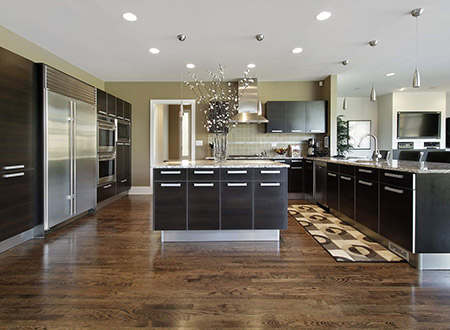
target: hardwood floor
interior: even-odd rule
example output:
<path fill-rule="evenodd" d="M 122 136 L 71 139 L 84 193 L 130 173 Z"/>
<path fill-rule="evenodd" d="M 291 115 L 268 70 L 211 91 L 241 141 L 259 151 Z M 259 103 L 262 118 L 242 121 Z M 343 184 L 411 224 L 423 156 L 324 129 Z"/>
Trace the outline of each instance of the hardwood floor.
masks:
<path fill-rule="evenodd" d="M 288 231 L 283 231 L 281 243 L 171 243 L 161 246 L 159 233 L 151 231 L 151 200 L 149 196 L 133 196 L 124 198 L 90 216 L 86 217 L 51 234 L 44 239 L 30 241 L 0 255 L 0 328 L 29 327 L 76 327 L 103 328 L 146 327 L 217 328 L 283 327 L 406 328 L 444 328 L 450 326 L 450 271 L 419 272 L 406 263 L 380 264 L 337 263 L 290 217 Z"/>

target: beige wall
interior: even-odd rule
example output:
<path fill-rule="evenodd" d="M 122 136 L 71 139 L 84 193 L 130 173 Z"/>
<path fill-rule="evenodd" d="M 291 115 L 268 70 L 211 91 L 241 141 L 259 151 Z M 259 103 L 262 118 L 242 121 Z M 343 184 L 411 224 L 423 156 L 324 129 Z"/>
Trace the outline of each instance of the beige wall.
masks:
<path fill-rule="evenodd" d="M 104 89 L 104 82 L 96 77 L 86 72 L 48 51 L 7 29 L 1 26 L 0 27 L 0 46 L 26 58 L 37 63 L 45 63 L 98 88 Z"/>

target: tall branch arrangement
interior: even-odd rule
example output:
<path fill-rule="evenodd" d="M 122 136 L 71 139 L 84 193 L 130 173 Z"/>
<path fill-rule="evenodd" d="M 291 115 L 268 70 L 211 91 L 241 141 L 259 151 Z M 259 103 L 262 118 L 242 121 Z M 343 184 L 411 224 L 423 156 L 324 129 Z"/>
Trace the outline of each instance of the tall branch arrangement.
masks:
<path fill-rule="evenodd" d="M 225 82 L 225 77 L 224 68 L 219 63 L 219 73 L 208 72 L 211 81 L 206 83 L 198 78 L 194 73 L 189 73 L 193 81 L 186 81 L 184 82 L 195 95 L 200 109 L 205 114 L 204 125 L 205 129 L 209 132 L 228 132 L 230 125 L 235 125 L 230 120 L 238 111 L 240 97 L 244 94 L 247 88 L 254 80 L 249 77 L 250 70 L 246 69 L 244 77 L 240 81 L 245 85 L 240 93 L 236 85 L 231 82 Z"/>

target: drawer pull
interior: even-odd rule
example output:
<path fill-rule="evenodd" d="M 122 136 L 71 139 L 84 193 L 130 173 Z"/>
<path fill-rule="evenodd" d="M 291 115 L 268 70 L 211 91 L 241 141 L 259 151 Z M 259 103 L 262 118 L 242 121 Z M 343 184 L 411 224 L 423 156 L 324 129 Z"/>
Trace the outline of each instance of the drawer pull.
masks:
<path fill-rule="evenodd" d="M 404 177 L 403 175 L 399 174 L 388 173 L 384 173 L 385 176 L 399 179 L 403 179 Z"/>
<path fill-rule="evenodd" d="M 116 116 L 115 114 L 109 114 L 109 116 L 113 117 L 117 117 Z"/>
<path fill-rule="evenodd" d="M 313 162 L 309 160 L 306 160 L 306 164 L 307 163 L 311 164 Z"/>
<path fill-rule="evenodd" d="M 370 186 L 370 187 L 373 186 L 373 183 L 360 180 L 358 182 L 363 185 Z"/>
<path fill-rule="evenodd" d="M 292 163 L 297 163 L 302 162 L 302 160 L 291 160 Z"/>
<path fill-rule="evenodd" d="M 285 160 L 275 160 L 275 162 L 281 163 L 285 163 L 287 161 Z"/>
<path fill-rule="evenodd" d="M 181 187 L 181 183 L 161 183 L 160 186 L 163 187 Z"/>
<path fill-rule="evenodd" d="M 160 174 L 165 175 L 180 175 L 181 173 L 181 171 L 161 171 Z"/>
<path fill-rule="evenodd" d="M 332 177 L 336 177 L 337 175 L 333 173 L 327 173 L 327 175 Z"/>
<path fill-rule="evenodd" d="M 107 113 L 103 111 L 99 111 L 101 110 L 97 111 L 102 114 L 105 114 L 106 116 Z"/>
<path fill-rule="evenodd" d="M 194 183 L 194 187 L 213 187 L 214 185 L 214 183 Z"/>
<path fill-rule="evenodd" d="M 112 187 L 112 185 L 110 184 L 103 186 L 103 189 L 107 189 Z"/>
<path fill-rule="evenodd" d="M 274 133 L 282 133 L 283 131 L 284 130 L 276 129 L 272 129 L 271 132 Z"/>
<path fill-rule="evenodd" d="M 261 170 L 260 173 L 263 174 L 279 174 L 281 173 L 280 170 Z"/>
<path fill-rule="evenodd" d="M 5 170 L 9 170 L 24 169 L 25 167 L 25 165 L 12 165 L 8 166 L 4 166 L 3 169 Z"/>
<path fill-rule="evenodd" d="M 121 183 L 123 183 L 127 182 L 127 179 L 123 179 L 122 181 L 121 179 Z"/>
<path fill-rule="evenodd" d="M 203 175 L 209 175 L 214 174 L 214 171 L 194 171 L 194 174 Z"/>
<path fill-rule="evenodd" d="M 118 116 L 116 117 L 123 120 L 124 118 L 122 116 Z"/>
<path fill-rule="evenodd" d="M 300 129 L 295 129 L 291 130 L 291 133 L 302 133 L 302 130 Z"/>
<path fill-rule="evenodd" d="M 359 172 L 371 174 L 373 171 L 372 170 L 362 169 L 358 169 Z"/>
<path fill-rule="evenodd" d="M 300 170 L 303 168 L 301 167 L 291 167 L 292 170 Z"/>
<path fill-rule="evenodd" d="M 315 133 L 319 133 L 323 132 L 323 130 L 317 129 L 312 129 L 308 132 Z"/>
<path fill-rule="evenodd" d="M 230 187 L 246 187 L 249 185 L 246 183 L 227 183 L 227 186 Z"/>
<path fill-rule="evenodd" d="M 341 176 L 340 178 L 347 181 L 351 181 L 352 179 L 352 178 L 344 176 Z"/>
<path fill-rule="evenodd" d="M 243 174 L 247 174 L 247 170 L 229 170 L 228 169 L 227 174 L 234 175 Z"/>
<path fill-rule="evenodd" d="M 23 176 L 26 174 L 23 172 L 19 172 L 21 173 L 5 174 L 4 173 L 3 178 L 8 179 L 8 178 L 19 177 Z"/>
<path fill-rule="evenodd" d="M 404 192 L 403 190 L 399 189 L 392 188 L 387 186 L 386 186 L 383 188 L 387 191 L 393 192 L 399 194 L 403 194 Z"/>
<path fill-rule="evenodd" d="M 279 187 L 280 185 L 280 183 L 260 183 L 260 186 L 263 187 Z"/>
<path fill-rule="evenodd" d="M 131 119 L 127 118 L 124 119 L 127 121 L 131 121 Z"/>

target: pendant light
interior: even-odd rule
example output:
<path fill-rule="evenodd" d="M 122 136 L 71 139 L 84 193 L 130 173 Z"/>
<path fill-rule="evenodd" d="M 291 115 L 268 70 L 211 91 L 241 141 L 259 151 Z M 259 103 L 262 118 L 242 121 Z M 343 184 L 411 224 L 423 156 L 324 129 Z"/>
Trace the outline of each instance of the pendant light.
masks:
<path fill-rule="evenodd" d="M 419 18 L 423 13 L 424 9 L 422 8 L 417 8 L 411 11 L 411 15 L 415 18 L 416 18 L 416 65 L 413 76 L 413 80 L 412 87 L 415 88 L 420 88 L 421 83 L 420 78 L 420 74 L 418 68 L 418 49 L 419 47 L 418 42 L 419 44 L 418 37 L 418 31 L 419 27 L 418 26 L 419 22 Z"/>
<path fill-rule="evenodd" d="M 346 97 L 344 95 L 343 106 L 343 110 L 347 110 L 348 109 L 348 105 Z M 341 63 L 344 67 L 348 65 L 349 63 L 349 61 L 347 60 L 343 60 Z M 345 74 L 343 74 L 343 84 L 344 86 L 344 82 Z"/>
<path fill-rule="evenodd" d="M 183 79 L 184 66 L 183 55 L 181 51 L 180 53 L 182 58 L 181 62 L 180 79 L 180 105 L 179 116 L 181 121 L 183 117 L 184 116 L 183 97 L 183 84 L 184 86 Z M 182 43 L 186 40 L 186 35 L 182 34 L 178 34 L 180 35 L 177 35 L 177 39 Z"/>
<path fill-rule="evenodd" d="M 374 85 L 374 75 L 372 72 L 372 86 L 370 94 L 370 101 L 375 102 L 376 102 L 376 91 Z M 372 47 L 373 51 L 373 58 L 372 60 L 373 64 L 372 71 L 375 63 L 375 61 L 374 50 L 376 45 L 378 44 L 378 40 L 373 40 L 369 42 L 369 45 Z"/>

